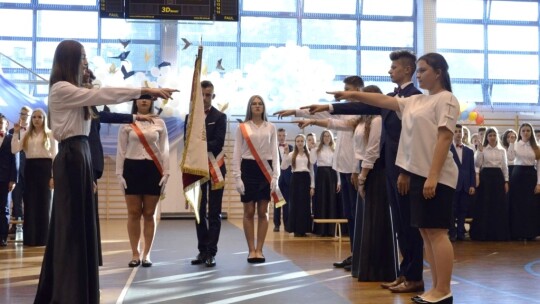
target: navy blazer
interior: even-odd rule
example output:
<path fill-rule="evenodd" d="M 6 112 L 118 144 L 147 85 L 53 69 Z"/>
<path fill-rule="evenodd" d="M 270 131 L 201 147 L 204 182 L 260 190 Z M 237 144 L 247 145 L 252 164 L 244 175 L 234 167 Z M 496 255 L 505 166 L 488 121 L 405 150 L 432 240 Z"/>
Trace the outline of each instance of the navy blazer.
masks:
<path fill-rule="evenodd" d="M 92 119 L 91 126 L 88 138 L 89 142 L 91 156 L 92 162 L 92 166 L 96 175 L 94 177 L 96 180 L 100 178 L 103 172 L 104 168 L 104 156 L 102 142 L 101 144 L 100 131 L 101 123 L 105 123 L 126 124 L 133 122 L 133 115 L 129 114 L 113 113 L 109 111 L 108 107 L 104 107 L 104 111 L 98 111 L 96 107 L 92 105 L 92 109 L 97 118 Z"/>
<path fill-rule="evenodd" d="M 222 151 L 224 146 L 227 127 L 227 116 L 223 113 L 212 106 L 210 110 L 206 116 L 205 122 L 207 142 L 207 151 L 213 153 L 213 155 L 217 157 L 220 152 Z M 186 115 L 184 127 L 184 142 L 185 138 L 186 126 L 188 121 L 189 115 Z M 224 163 L 221 167 L 223 177 L 226 173 L 226 167 Z"/>
<path fill-rule="evenodd" d="M 2 144 L 0 147 L 0 182 L 17 182 L 17 171 L 16 166 L 15 155 L 11 151 L 12 135 L 6 132 L 4 136 Z"/>
<path fill-rule="evenodd" d="M 458 178 L 458 182 L 456 187 L 456 191 L 468 192 L 471 187 L 475 187 L 476 183 L 476 177 L 474 161 L 474 151 L 470 148 L 464 145 L 463 144 L 462 151 L 462 161 L 460 161 L 454 144 L 451 144 L 450 150 L 453 155 L 453 158 L 457 166 L 459 171 Z"/>
<path fill-rule="evenodd" d="M 401 130 L 401 121 L 394 110 L 384 109 L 359 102 L 347 102 L 343 103 L 333 103 L 333 114 L 360 115 L 381 115 L 382 121 L 381 144 L 381 149 L 380 156 L 383 160 L 387 170 L 392 170 L 395 166 Z M 406 97 L 414 95 L 423 94 L 414 85 L 412 82 L 399 92 L 399 96 Z M 390 96 L 394 96 L 397 94 L 393 92 L 388 94 Z M 397 172 L 392 173 L 397 174 Z"/>

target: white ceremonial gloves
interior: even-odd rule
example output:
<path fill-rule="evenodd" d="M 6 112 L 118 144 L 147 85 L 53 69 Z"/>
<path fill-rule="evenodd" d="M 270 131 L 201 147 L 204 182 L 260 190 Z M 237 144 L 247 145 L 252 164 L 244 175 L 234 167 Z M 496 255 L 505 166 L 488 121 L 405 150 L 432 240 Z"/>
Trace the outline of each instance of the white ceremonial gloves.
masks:
<path fill-rule="evenodd" d="M 270 185 L 270 188 L 271 192 L 275 192 L 277 187 L 278 183 L 276 178 L 272 178 Z"/>
<path fill-rule="evenodd" d="M 119 184 L 120 185 L 122 190 L 128 189 L 127 188 L 127 184 L 125 180 L 122 175 L 118 174 L 117 177 Z"/>
<path fill-rule="evenodd" d="M 241 179 L 242 178 L 236 178 L 236 189 L 240 195 L 244 195 L 245 191 L 245 188 L 243 183 Z"/>
<path fill-rule="evenodd" d="M 161 187 L 165 187 L 166 184 L 168 180 L 169 176 L 169 174 L 165 174 L 165 176 L 164 174 L 159 183 L 160 188 Z"/>

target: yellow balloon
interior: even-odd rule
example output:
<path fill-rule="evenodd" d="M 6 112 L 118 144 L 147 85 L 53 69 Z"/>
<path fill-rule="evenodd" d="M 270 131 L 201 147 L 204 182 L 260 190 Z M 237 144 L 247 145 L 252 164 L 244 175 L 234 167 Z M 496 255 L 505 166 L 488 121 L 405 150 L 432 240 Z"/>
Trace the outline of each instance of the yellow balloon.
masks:
<path fill-rule="evenodd" d="M 468 119 L 471 121 L 475 121 L 478 115 L 478 113 L 474 111 L 472 111 L 469 115 Z"/>

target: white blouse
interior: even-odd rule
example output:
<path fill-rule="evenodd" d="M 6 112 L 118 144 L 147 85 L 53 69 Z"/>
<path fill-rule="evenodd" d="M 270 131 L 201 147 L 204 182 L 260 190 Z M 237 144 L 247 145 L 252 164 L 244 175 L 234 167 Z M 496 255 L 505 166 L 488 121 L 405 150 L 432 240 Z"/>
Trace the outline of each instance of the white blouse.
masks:
<path fill-rule="evenodd" d="M 444 127 L 453 133 L 459 114 L 459 103 L 453 94 L 447 91 L 443 91 L 433 95 L 415 95 L 405 98 L 397 98 L 399 106 L 398 116 L 402 119 L 402 129 L 399 142 L 396 164 L 397 165 L 407 171 L 427 178 L 431 167 L 438 136 L 438 131 L 439 127 Z M 458 169 L 453 159 L 452 153 L 449 150 L 439 176 L 439 182 L 455 189 L 458 177 Z"/>
<path fill-rule="evenodd" d="M 314 189 L 315 185 L 313 163 L 310 163 L 308 168 L 308 157 L 304 154 L 298 154 L 296 158 L 295 165 L 294 169 L 293 167 L 291 172 L 309 172 L 310 176 L 310 187 Z M 281 164 L 281 170 L 285 170 L 292 165 L 292 158 L 293 152 L 290 152 L 283 160 Z"/>
<path fill-rule="evenodd" d="M 119 127 L 116 162 L 116 175 L 123 175 L 124 161 L 126 159 L 141 160 L 153 160 L 147 152 L 140 140 L 139 137 L 130 124 L 125 124 Z M 164 175 L 169 174 L 169 146 L 168 135 L 165 123 L 162 119 L 154 119 L 154 123 L 143 121 L 136 121 L 135 123 L 139 128 L 146 139 L 150 147 L 158 159 L 162 167 Z"/>
<path fill-rule="evenodd" d="M 499 146 L 493 147 L 489 145 L 483 147 L 482 153 L 478 150 L 475 154 L 475 167 L 482 168 L 499 168 L 502 170 L 505 181 L 509 181 L 509 176 L 507 160 L 506 150 Z"/>
<path fill-rule="evenodd" d="M 266 121 L 259 126 L 255 125 L 251 120 L 246 122 L 245 121 L 246 127 L 250 128 L 251 132 L 250 139 L 261 160 L 272 160 L 272 177 L 277 180 L 279 178 L 280 172 L 279 154 L 277 138 L 277 131 L 275 125 Z M 233 177 L 240 178 L 241 176 L 240 164 L 242 159 L 246 159 L 255 160 L 255 159 L 243 137 L 239 126 L 236 130 L 232 166 Z"/>
<path fill-rule="evenodd" d="M 354 128 L 354 133 L 353 142 L 355 158 L 358 160 L 362 160 L 362 168 L 367 168 L 372 169 L 376 161 L 380 156 L 380 144 L 382 128 L 382 120 L 381 116 L 375 116 L 372 120 L 370 128 L 369 139 L 365 142 L 365 122 L 357 123 L 358 119 L 354 118 L 345 121 L 343 120 L 329 119 L 329 127 L 337 129 L 342 129 L 346 128 L 350 129 Z M 359 167 L 354 171 L 359 174 Z"/>
<path fill-rule="evenodd" d="M 529 142 L 524 142 L 521 140 L 510 144 L 507 152 L 508 160 L 514 161 L 514 165 L 519 166 L 536 166 L 538 165 L 535 154 Z M 540 171 L 537 167 L 537 184 L 540 184 Z"/>
<path fill-rule="evenodd" d="M 50 88 L 48 100 L 49 112 L 49 118 L 54 136 L 54 138 L 60 142 L 70 137 L 82 135 L 88 136 L 90 131 L 91 119 L 85 120 L 84 109 L 85 106 L 113 104 L 123 103 L 132 99 L 137 98 L 141 95 L 141 88 L 110 88 L 90 89 L 78 87 L 66 81 L 59 81 Z"/>
<path fill-rule="evenodd" d="M 26 136 L 30 136 L 27 143 L 27 148 L 23 150 L 23 139 L 18 140 L 18 136 L 14 135 L 12 138 L 12 153 L 16 153 L 22 150 L 25 152 L 26 158 L 30 159 L 43 158 L 47 158 L 54 159 L 57 153 L 57 142 L 53 139 L 52 131 L 48 131 L 47 134 L 48 136 L 49 148 L 44 147 L 44 140 L 43 133 L 39 133 L 35 136 L 31 136 L 31 133 L 26 132 Z"/>
<path fill-rule="evenodd" d="M 323 144 L 322 148 L 318 153 L 317 151 L 318 147 L 315 148 L 310 151 L 310 159 L 312 163 L 317 163 L 318 168 L 319 167 L 332 167 L 333 162 L 334 152 L 331 148 L 331 147 Z"/>

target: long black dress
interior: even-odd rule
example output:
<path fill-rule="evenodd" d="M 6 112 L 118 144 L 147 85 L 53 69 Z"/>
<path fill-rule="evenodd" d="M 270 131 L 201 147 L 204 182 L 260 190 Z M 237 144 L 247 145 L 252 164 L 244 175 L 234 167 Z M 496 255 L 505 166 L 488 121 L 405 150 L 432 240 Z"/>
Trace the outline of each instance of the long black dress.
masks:
<path fill-rule="evenodd" d="M 35 303 L 99 303 L 98 247 L 97 242 L 96 211 L 93 192 L 93 171 L 87 136 L 74 136 L 60 142 L 58 153 L 53 164 L 53 169 L 55 189 L 49 234 L 40 276 Z"/>
<path fill-rule="evenodd" d="M 471 239 L 485 241 L 504 241 L 509 240 L 510 236 L 509 211 L 509 207 L 506 194 L 504 190 L 505 181 L 501 168 L 482 168 L 480 175 L 481 182 L 478 191 L 473 213 L 473 221 L 471 225 L 470 233 Z"/>
<path fill-rule="evenodd" d="M 382 162 L 379 158 L 369 173 L 365 182 L 365 189 L 366 193 L 365 200 L 357 200 L 363 204 L 357 205 L 357 213 L 355 229 L 355 241 L 353 245 L 353 253 L 352 276 L 357 277 L 359 281 L 392 281 L 397 277 L 398 263 L 397 252 L 394 241 L 394 233 L 390 206 L 386 193 L 386 178 L 384 168 L 382 168 Z"/>
<path fill-rule="evenodd" d="M 538 213 L 538 206 L 537 195 L 534 195 L 534 191 L 537 181 L 537 172 L 534 166 L 525 166 L 515 165 L 510 178 L 510 217 L 511 239 L 534 239 L 538 234 L 538 221 L 540 221 L 540 217 Z"/>
<path fill-rule="evenodd" d="M 337 200 L 336 187 L 337 189 L 337 172 L 332 167 L 319 165 L 317 167 L 315 183 L 315 198 L 313 204 L 313 215 L 315 219 L 330 219 L 338 217 Z M 334 236 L 335 228 L 335 224 L 314 224 L 314 233 L 321 236 Z"/>

